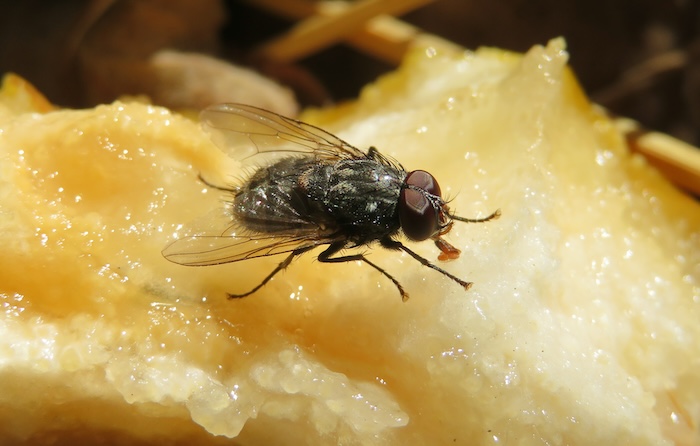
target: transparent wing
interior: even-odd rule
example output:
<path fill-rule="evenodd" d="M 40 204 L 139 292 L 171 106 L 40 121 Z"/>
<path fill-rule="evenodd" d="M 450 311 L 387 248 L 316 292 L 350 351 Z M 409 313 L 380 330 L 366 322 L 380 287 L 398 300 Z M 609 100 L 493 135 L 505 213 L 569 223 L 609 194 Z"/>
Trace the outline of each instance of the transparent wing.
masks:
<path fill-rule="evenodd" d="M 291 252 L 298 248 L 319 246 L 330 243 L 330 240 L 314 238 L 312 234 L 305 234 L 294 237 L 246 236 L 227 236 L 197 235 L 176 240 L 162 251 L 163 256 L 169 261 L 186 266 L 201 266 L 214 265 L 235 262 L 260 257 L 271 256 Z"/>
<path fill-rule="evenodd" d="M 277 154 L 308 154 L 325 160 L 367 158 L 365 153 L 322 129 L 263 109 L 244 104 L 226 103 L 212 106 L 204 110 L 200 116 L 203 126 L 210 134 L 215 144 L 235 159 L 244 163 L 259 162 L 261 156 L 273 156 Z"/>

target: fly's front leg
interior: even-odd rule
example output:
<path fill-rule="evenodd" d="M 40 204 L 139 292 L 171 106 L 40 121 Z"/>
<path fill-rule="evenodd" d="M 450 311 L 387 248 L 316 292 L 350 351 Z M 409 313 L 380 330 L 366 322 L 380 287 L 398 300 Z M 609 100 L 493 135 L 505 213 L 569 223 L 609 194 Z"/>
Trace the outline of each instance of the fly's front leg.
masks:
<path fill-rule="evenodd" d="M 474 283 L 465 281 L 455 276 L 441 268 L 435 265 L 428 260 L 419 255 L 398 241 L 388 238 L 380 240 L 381 245 L 387 249 L 398 250 L 402 250 L 418 261 L 423 265 L 435 270 L 446 276 L 462 286 L 467 291 Z"/>
<path fill-rule="evenodd" d="M 332 244 L 318 256 L 318 261 L 325 263 L 338 263 L 356 261 L 361 261 L 368 264 L 390 280 L 392 281 L 397 288 L 404 302 L 408 299 L 408 295 L 401 284 L 391 275 L 385 270 L 369 260 L 362 254 L 348 255 L 347 256 L 333 257 L 332 256 L 342 250 L 345 246 L 345 242 L 337 242 Z"/>

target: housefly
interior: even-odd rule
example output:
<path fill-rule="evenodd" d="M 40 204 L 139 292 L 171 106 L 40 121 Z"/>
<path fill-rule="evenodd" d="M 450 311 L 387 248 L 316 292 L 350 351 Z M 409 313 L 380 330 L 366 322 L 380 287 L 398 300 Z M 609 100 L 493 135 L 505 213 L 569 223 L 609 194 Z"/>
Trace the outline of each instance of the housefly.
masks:
<path fill-rule="evenodd" d="M 404 302 L 409 296 L 397 279 L 362 253 L 343 254 L 343 250 L 362 247 L 377 241 L 384 248 L 404 252 L 422 264 L 440 273 L 468 289 L 473 284 L 455 276 L 414 252 L 397 239 L 402 234 L 412 241 L 432 240 L 440 251 L 439 261 L 458 258 L 461 252 L 441 237 L 451 230 L 454 221 L 473 223 L 488 221 L 500 217 L 500 209 L 485 218 L 471 219 L 451 214 L 435 178 L 424 170 L 406 171 L 399 163 L 386 157 L 372 146 L 365 153 L 320 128 L 252 106 L 239 104 L 220 104 L 204 110 L 200 118 L 216 144 L 231 156 L 254 169 L 248 180 L 238 187 L 223 187 L 211 184 L 199 176 L 207 185 L 231 193 L 232 199 L 227 205 L 227 225 L 214 235 L 196 235 L 174 241 L 162 251 L 168 261 L 188 266 L 215 265 L 261 257 L 287 255 L 257 286 L 242 294 L 229 294 L 229 298 L 241 298 L 255 293 L 300 255 L 321 246 L 326 247 L 317 257 L 321 263 L 365 262 L 395 284 Z"/>

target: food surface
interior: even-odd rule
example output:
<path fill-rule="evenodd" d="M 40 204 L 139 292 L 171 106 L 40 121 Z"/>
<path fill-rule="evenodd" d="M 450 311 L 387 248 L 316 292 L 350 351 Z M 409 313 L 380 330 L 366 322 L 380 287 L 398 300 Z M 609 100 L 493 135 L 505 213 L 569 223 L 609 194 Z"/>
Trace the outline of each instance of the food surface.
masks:
<path fill-rule="evenodd" d="M 363 263 L 324 264 L 315 260 L 320 250 L 304 254 L 253 296 L 229 301 L 225 295 L 252 288 L 284 258 L 272 257 L 194 269 L 169 262 L 160 253 L 171 242 L 215 223 L 231 196 L 200 181 L 237 185 L 251 173 L 217 147 L 196 122 L 157 106 L 120 102 L 87 110 L 52 110 L 38 94 L 14 79 L 0 90 L 0 238 L 3 248 L 0 260 L 0 444 L 569 444 L 692 445 L 700 439 L 700 206 L 668 183 L 638 155 L 630 155 L 610 119 L 588 102 L 568 68 L 563 41 L 555 40 L 522 56 L 489 48 L 467 53 L 428 42 L 408 55 L 401 68 L 366 87 L 357 101 L 326 110 L 309 110 L 300 117 L 365 150 L 372 145 L 410 170 L 423 169 L 435 176 L 454 213 L 478 219 L 500 208 L 502 217 L 485 225 L 456 222 L 446 239 L 463 252 L 456 261 L 438 262 L 439 250 L 429 241 L 406 245 L 472 285 L 468 291 L 405 255 L 376 246 L 361 251 L 401 282 L 411 297 L 404 303 L 388 279 Z"/>

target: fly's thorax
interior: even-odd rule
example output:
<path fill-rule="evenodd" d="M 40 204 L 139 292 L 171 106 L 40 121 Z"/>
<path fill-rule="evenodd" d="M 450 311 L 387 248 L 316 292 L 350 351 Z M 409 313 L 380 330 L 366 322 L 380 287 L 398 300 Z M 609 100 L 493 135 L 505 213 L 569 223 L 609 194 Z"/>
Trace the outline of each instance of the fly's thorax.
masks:
<path fill-rule="evenodd" d="M 333 174 L 334 168 L 333 164 L 324 162 L 316 162 L 299 171 L 298 183 L 300 188 L 304 193 L 308 197 L 309 201 L 321 203 L 325 201 L 329 187 L 330 179 Z"/>
<path fill-rule="evenodd" d="M 399 227 L 397 204 L 402 184 L 405 178 L 405 171 L 388 164 L 380 163 L 371 159 L 360 159 L 358 160 L 344 160 L 334 164 L 331 174 L 328 180 L 328 186 L 324 200 L 325 205 L 338 223 L 349 233 L 365 234 L 369 239 L 395 233 Z"/>

